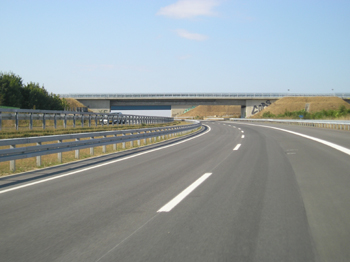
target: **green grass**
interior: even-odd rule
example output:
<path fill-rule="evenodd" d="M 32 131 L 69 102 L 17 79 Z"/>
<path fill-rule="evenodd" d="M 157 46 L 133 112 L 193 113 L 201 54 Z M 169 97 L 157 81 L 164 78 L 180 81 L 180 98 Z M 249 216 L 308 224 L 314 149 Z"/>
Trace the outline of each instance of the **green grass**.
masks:
<path fill-rule="evenodd" d="M 300 116 L 302 116 L 302 119 L 337 119 L 346 117 L 350 117 L 350 109 L 348 109 L 343 105 L 341 106 L 340 106 L 338 110 L 324 110 L 317 112 L 311 113 L 307 112 L 303 109 L 304 110 L 294 111 L 290 111 L 286 110 L 284 114 L 280 114 L 276 115 L 271 113 L 268 111 L 264 113 L 263 113 L 262 117 L 265 118 L 281 118 L 296 119 L 300 119 Z"/>

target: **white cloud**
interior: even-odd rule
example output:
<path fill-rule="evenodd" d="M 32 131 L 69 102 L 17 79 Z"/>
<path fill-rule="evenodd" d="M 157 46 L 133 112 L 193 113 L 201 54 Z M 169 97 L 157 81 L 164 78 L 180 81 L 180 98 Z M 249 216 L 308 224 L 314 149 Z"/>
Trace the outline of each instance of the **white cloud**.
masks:
<path fill-rule="evenodd" d="M 202 35 L 197 33 L 191 33 L 183 29 L 177 29 L 176 32 L 178 35 L 179 36 L 183 38 L 189 39 L 191 40 L 202 41 L 206 40 L 208 37 L 206 35 Z"/>
<path fill-rule="evenodd" d="M 157 15 L 162 15 L 173 18 L 190 18 L 198 16 L 213 16 L 217 14 L 212 10 L 215 6 L 219 5 L 220 1 L 218 0 L 178 0 L 178 2 L 162 8 L 157 12 Z"/>

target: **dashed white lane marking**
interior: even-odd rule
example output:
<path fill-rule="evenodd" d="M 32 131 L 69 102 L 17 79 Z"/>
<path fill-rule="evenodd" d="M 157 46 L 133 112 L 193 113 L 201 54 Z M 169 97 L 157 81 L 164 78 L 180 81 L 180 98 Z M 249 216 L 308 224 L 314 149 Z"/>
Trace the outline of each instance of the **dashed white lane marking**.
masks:
<path fill-rule="evenodd" d="M 237 128 L 240 130 L 241 130 L 241 128 Z"/>
<path fill-rule="evenodd" d="M 242 135 L 241 138 L 244 138 L 246 136 Z"/>
<path fill-rule="evenodd" d="M 235 148 L 232 150 L 236 151 L 240 148 L 241 144 L 237 144 Z"/>
<path fill-rule="evenodd" d="M 206 173 L 203 175 L 188 187 L 184 190 L 178 195 L 160 209 L 156 212 L 169 212 L 187 196 L 202 183 L 213 173 Z"/>
<path fill-rule="evenodd" d="M 143 152 L 133 155 L 119 159 L 111 161 L 101 164 L 82 169 L 75 171 L 67 173 L 53 177 L 30 183 L 23 185 L 7 189 L 0 191 L 0 195 L 1 194 L 23 188 L 27 187 L 46 182 L 60 178 L 72 175 L 97 168 L 125 160 L 156 151 L 160 150 L 180 144 L 199 137 L 206 134 L 211 131 L 211 130 L 210 126 L 204 125 L 208 127 L 207 131 L 194 137 L 189 138 L 170 145 L 168 145 Z"/>
<path fill-rule="evenodd" d="M 242 133 L 244 133 L 243 129 L 241 132 Z"/>
<path fill-rule="evenodd" d="M 284 129 L 275 127 L 260 125 L 248 124 L 244 123 L 247 125 L 262 127 L 273 129 L 285 132 L 299 136 L 315 141 L 333 148 L 346 154 L 350 155 L 350 149 L 344 147 L 331 142 L 314 137 L 310 136 L 300 133 Z"/>

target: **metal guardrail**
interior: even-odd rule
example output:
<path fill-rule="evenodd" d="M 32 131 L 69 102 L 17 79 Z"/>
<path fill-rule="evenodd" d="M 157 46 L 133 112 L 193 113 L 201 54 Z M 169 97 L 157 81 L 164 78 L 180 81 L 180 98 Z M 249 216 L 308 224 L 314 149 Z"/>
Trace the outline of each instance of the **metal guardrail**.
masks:
<path fill-rule="evenodd" d="M 106 145 L 114 144 L 113 150 L 117 150 L 117 143 L 122 143 L 122 147 L 125 148 L 125 142 L 131 142 L 131 148 L 133 144 L 136 139 L 139 146 L 142 138 L 146 144 L 146 138 L 151 140 L 158 137 L 158 139 L 167 135 L 171 136 L 174 134 L 188 132 L 197 128 L 201 127 L 201 123 L 193 120 L 194 124 L 175 126 L 137 129 L 86 133 L 46 136 L 25 138 L 7 139 L 0 140 L 0 146 L 9 146 L 9 149 L 0 149 L 0 162 L 10 161 L 10 170 L 14 171 L 16 167 L 15 160 L 32 157 L 37 157 L 37 166 L 41 166 L 41 156 L 44 155 L 58 153 L 58 158 L 59 162 L 62 162 L 62 152 L 72 151 L 75 150 L 75 157 L 79 159 L 79 149 L 90 148 L 90 154 L 94 155 L 94 147 L 103 146 L 102 151 L 104 154 L 106 151 Z M 24 146 L 22 145 L 35 144 L 37 145 Z M 71 141 L 65 142 L 65 140 L 75 140 Z M 22 147 L 16 147 L 20 145 Z"/>
<path fill-rule="evenodd" d="M 350 131 L 350 121 L 338 120 L 297 120 L 275 119 L 250 119 L 234 118 L 230 118 L 231 121 L 253 122 L 274 123 L 280 123 L 292 125 L 310 126 L 313 127 L 325 128 Z"/>
<path fill-rule="evenodd" d="M 63 98 L 90 99 L 88 98 L 95 99 L 102 98 L 102 99 L 125 98 L 123 99 L 131 98 L 129 99 L 138 98 L 198 98 L 271 98 L 294 97 L 304 97 L 327 96 L 335 96 L 343 98 L 350 98 L 350 93 L 315 93 L 311 94 L 299 93 L 166 93 L 132 94 L 96 94 L 62 94 L 59 96 Z"/>
<path fill-rule="evenodd" d="M 6 109 L 0 108 L 0 131 L 2 128 L 2 120 L 14 120 L 14 125 L 17 131 L 19 128 L 19 120 L 29 120 L 28 127 L 29 129 L 33 129 L 33 120 L 42 120 L 42 128 L 45 129 L 46 127 L 46 120 L 50 119 L 54 120 L 54 128 L 57 128 L 57 121 L 62 119 L 63 123 L 63 127 L 67 129 L 67 120 L 73 120 L 73 128 L 77 127 L 76 126 L 76 121 L 80 119 L 82 128 L 86 119 L 88 122 L 88 126 L 91 127 L 93 121 L 96 127 L 100 123 L 104 122 L 99 120 L 107 119 L 106 125 L 130 125 L 151 124 L 168 123 L 174 121 L 174 119 L 170 117 L 143 116 L 135 115 L 118 114 L 108 113 L 79 112 L 73 111 L 40 110 L 14 109 Z"/>

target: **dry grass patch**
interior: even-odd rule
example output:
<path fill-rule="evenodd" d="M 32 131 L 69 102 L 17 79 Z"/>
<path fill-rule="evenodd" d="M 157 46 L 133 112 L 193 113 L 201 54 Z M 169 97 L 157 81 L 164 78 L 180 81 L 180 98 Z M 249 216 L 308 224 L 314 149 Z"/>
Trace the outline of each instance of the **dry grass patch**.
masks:
<path fill-rule="evenodd" d="M 278 115 L 283 114 L 287 111 L 291 112 L 303 110 L 308 106 L 310 113 L 318 112 L 324 110 L 337 110 L 343 105 L 348 109 L 350 109 L 350 105 L 342 99 L 338 97 L 285 97 L 278 100 L 267 107 L 263 110 L 251 117 L 252 118 L 262 118 L 264 113 L 269 112 L 274 115 Z"/>
<path fill-rule="evenodd" d="M 200 105 L 195 108 L 191 110 L 184 114 L 177 116 L 180 117 L 211 117 L 215 116 L 218 117 L 228 116 L 233 117 L 240 117 L 241 112 L 241 108 L 240 106 L 230 105 Z"/>

